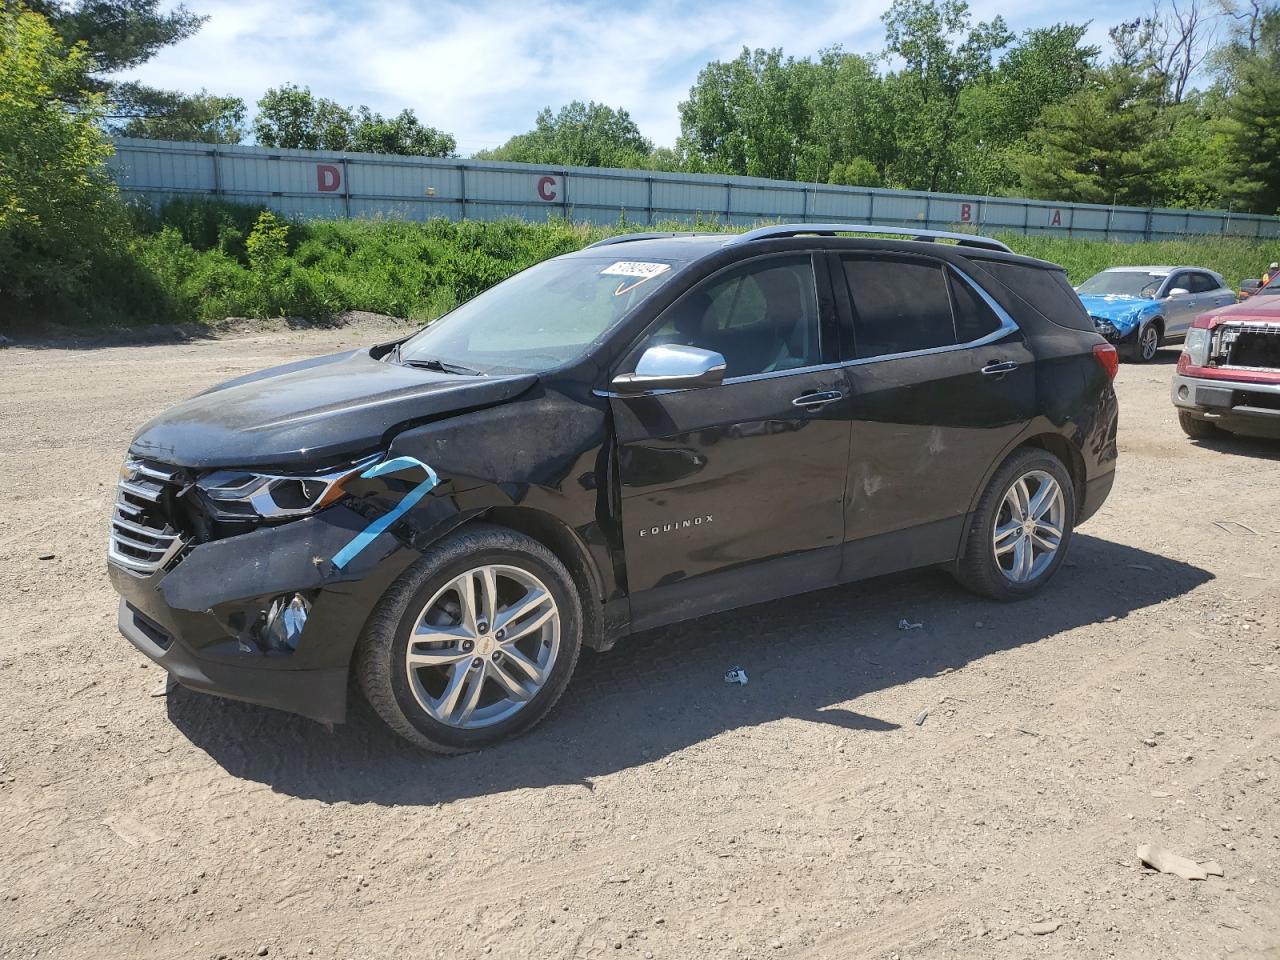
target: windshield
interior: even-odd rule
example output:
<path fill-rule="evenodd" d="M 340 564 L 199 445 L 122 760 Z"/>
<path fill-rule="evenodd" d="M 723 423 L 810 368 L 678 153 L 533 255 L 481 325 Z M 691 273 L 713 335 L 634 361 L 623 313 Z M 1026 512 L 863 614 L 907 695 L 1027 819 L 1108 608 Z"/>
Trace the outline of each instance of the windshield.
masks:
<path fill-rule="evenodd" d="M 1140 297 L 1149 299 L 1153 298 L 1167 275 L 1140 271 L 1117 271 L 1109 270 L 1096 274 L 1077 289 L 1080 294 L 1113 295 Z"/>
<path fill-rule="evenodd" d="M 403 363 L 436 363 L 482 374 L 540 372 L 575 359 L 628 312 L 667 283 L 682 264 L 676 261 L 622 260 L 615 255 L 596 258 L 574 257 L 544 261 L 490 288 L 425 328 L 402 345 L 398 357 Z"/>

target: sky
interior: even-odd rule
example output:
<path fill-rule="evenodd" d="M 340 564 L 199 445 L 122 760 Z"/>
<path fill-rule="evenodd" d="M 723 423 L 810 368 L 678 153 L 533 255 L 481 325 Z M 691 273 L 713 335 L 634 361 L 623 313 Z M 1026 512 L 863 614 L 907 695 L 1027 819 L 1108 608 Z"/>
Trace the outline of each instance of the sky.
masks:
<path fill-rule="evenodd" d="M 809 56 L 834 43 L 859 54 L 883 48 L 882 14 L 890 0 L 547 0 L 417 0 L 186 0 L 187 8 L 210 17 L 197 36 L 161 51 L 153 60 L 120 76 L 163 88 L 241 96 L 251 109 L 264 90 L 290 81 L 347 106 L 364 104 L 387 115 L 411 106 L 423 122 L 453 133 L 463 156 L 500 145 L 512 135 L 531 129 L 538 110 L 580 98 L 627 109 L 644 134 L 658 145 L 672 146 L 679 133 L 678 106 L 706 62 L 734 58 L 743 47 L 781 47 L 787 55 Z M 969 0 L 976 21 L 1002 14 L 1015 32 L 1064 20 L 1093 23 L 1088 40 L 1103 47 L 1109 26 L 1150 9 L 1148 0 L 1083 0 L 1066 7 L 1058 0 L 1031 0 L 1015 5 L 992 0 Z"/>

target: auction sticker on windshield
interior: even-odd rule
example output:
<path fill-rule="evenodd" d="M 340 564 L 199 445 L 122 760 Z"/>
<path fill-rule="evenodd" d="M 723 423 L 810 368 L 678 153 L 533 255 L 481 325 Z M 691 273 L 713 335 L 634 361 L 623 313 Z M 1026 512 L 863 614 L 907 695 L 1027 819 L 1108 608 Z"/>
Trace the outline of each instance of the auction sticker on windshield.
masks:
<path fill-rule="evenodd" d="M 628 277 L 636 278 L 632 283 L 622 282 L 614 292 L 614 296 L 619 296 L 637 287 L 641 284 L 670 270 L 670 264 L 663 263 L 632 261 L 618 261 L 601 270 L 601 275 Z"/>

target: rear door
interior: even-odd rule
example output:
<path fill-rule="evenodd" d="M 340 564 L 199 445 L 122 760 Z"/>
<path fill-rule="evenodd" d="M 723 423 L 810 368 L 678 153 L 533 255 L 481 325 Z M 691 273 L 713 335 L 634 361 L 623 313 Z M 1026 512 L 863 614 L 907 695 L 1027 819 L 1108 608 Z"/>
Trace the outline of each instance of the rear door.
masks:
<path fill-rule="evenodd" d="M 966 515 L 991 464 L 1033 416 L 1036 385 L 1035 358 L 1013 320 L 972 279 L 948 265 L 924 256 L 833 255 L 837 299 L 845 322 L 852 419 L 843 578 L 848 579 L 951 560 L 956 556 Z"/>
<path fill-rule="evenodd" d="M 848 380 L 839 365 L 835 316 L 825 258 L 819 257 L 817 272 L 810 254 L 759 257 L 711 277 L 685 295 L 662 316 L 616 372 L 629 372 L 646 346 L 677 343 L 723 353 L 727 375 L 723 385 L 640 396 L 614 396 L 610 400 L 617 438 L 624 548 L 633 624 L 642 628 L 836 583 L 844 530 L 843 500 L 849 452 Z"/>

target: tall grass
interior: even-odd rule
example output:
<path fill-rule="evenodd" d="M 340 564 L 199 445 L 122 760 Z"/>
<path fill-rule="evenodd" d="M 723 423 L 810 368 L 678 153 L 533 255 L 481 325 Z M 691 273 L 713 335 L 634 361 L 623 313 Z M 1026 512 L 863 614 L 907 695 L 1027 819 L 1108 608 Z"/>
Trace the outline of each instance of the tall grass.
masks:
<path fill-rule="evenodd" d="M 1101 270 L 1115 266 L 1170 265 L 1202 266 L 1219 273 L 1237 290 L 1242 279 L 1259 277 L 1270 262 L 1280 259 L 1280 241 L 1261 241 L 1215 237 L 1189 237 L 1185 240 L 1131 243 L 1091 241 L 1050 237 L 1030 237 L 1007 233 L 999 237 L 1017 252 L 1060 264 L 1066 268 L 1073 283 L 1079 284 Z"/>
<path fill-rule="evenodd" d="M 347 310 L 371 311 L 418 322 L 430 320 L 500 280 L 541 260 L 568 252 L 613 233 L 647 229 L 725 230 L 715 220 L 683 225 L 673 222 L 647 228 L 621 220 L 607 228 L 557 220 L 541 223 L 507 220 L 492 222 L 434 220 L 422 222 L 384 220 L 286 221 L 262 208 L 200 198 L 170 201 L 157 211 L 135 210 L 127 262 L 94 273 L 95 297 L 78 315 L 46 318 L 101 326 L 177 322 L 215 325 L 226 317 L 299 316 L 321 321 Z M 1131 244 L 1010 235 L 1002 237 L 1015 251 L 1063 264 L 1076 284 L 1107 266 L 1168 263 L 1200 265 L 1221 272 L 1230 284 L 1259 275 L 1266 264 L 1280 257 L 1277 245 L 1238 239 L 1190 238 L 1181 241 Z"/>

